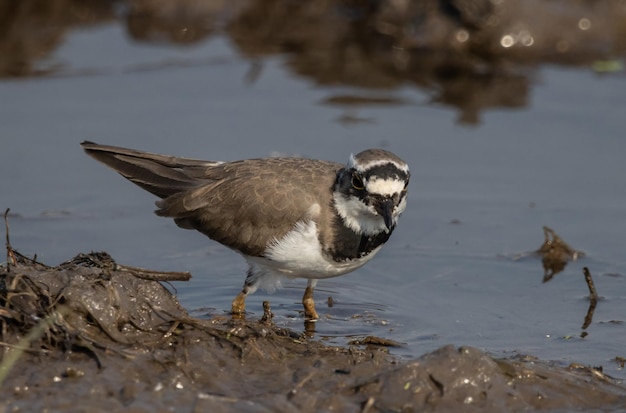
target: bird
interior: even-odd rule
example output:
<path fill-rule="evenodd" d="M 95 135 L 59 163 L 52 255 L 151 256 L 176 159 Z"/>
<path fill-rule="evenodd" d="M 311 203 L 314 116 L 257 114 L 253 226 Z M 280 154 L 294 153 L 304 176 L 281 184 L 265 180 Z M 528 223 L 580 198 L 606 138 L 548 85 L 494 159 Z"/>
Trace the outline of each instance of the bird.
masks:
<path fill-rule="evenodd" d="M 158 197 L 155 213 L 159 216 L 172 218 L 180 228 L 196 230 L 242 255 L 248 263 L 247 275 L 242 289 L 232 302 L 231 313 L 240 316 L 245 314 L 245 299 L 260 287 L 273 292 L 285 278 L 306 278 L 307 284 L 302 300 L 305 320 L 319 320 L 313 295 L 318 280 L 342 275 L 358 269 L 375 256 L 390 237 L 406 207 L 410 173 L 407 163 L 391 152 L 383 149 L 368 149 L 351 156 L 346 164 L 305 158 L 289 157 L 274 157 L 228 161 L 207 161 L 146 152 L 84 141 L 80 144 L 87 154 L 111 168 L 135 184 Z"/>

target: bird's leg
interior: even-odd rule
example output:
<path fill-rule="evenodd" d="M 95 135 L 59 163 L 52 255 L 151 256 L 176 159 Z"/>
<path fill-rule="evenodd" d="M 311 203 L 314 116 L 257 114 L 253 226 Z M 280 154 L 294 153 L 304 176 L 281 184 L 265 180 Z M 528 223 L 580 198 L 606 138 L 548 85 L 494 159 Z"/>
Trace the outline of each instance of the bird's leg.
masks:
<path fill-rule="evenodd" d="M 302 302 L 304 309 L 305 318 L 309 320 L 316 320 L 320 318 L 315 308 L 315 304 L 313 296 L 314 289 L 318 281 L 314 279 L 309 279 L 303 297 Z"/>
<path fill-rule="evenodd" d="M 231 308 L 231 314 L 236 315 L 245 315 L 245 300 L 248 295 L 253 293 L 257 290 L 257 286 L 253 278 L 252 273 L 249 269 L 248 274 L 245 282 L 241 292 L 236 296 L 232 303 Z"/>
<path fill-rule="evenodd" d="M 245 312 L 245 300 L 248 294 L 245 288 L 244 286 L 244 288 L 235 298 L 232 303 L 231 310 L 231 314 L 234 315 L 243 315 Z"/>

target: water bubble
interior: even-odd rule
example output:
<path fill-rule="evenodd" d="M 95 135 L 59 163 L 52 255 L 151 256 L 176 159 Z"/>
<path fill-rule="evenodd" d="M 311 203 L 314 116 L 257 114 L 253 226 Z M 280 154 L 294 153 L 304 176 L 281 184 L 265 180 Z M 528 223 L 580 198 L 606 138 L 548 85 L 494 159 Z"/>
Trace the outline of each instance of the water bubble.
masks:
<path fill-rule="evenodd" d="M 501 39 L 500 43 L 502 47 L 507 48 L 512 47 L 516 42 L 513 36 L 509 34 L 506 35 L 501 38 Z"/>
<path fill-rule="evenodd" d="M 462 29 L 457 31 L 455 37 L 458 42 L 462 43 L 466 42 L 469 38 L 469 34 L 466 30 Z"/>
<path fill-rule="evenodd" d="M 581 30 L 585 31 L 590 29 L 591 27 L 591 21 L 587 18 L 581 18 L 578 22 L 578 28 Z"/>

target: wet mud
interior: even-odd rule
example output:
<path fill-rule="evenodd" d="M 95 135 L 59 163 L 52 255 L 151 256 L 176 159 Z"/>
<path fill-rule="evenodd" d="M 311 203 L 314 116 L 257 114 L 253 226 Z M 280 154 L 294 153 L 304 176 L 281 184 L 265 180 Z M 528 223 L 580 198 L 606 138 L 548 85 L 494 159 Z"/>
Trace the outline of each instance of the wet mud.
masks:
<path fill-rule="evenodd" d="M 56 267 L 50 267 L 22 255 L 8 246 L 7 262 L 0 268 L 0 403 L 0 411 L 96 412 L 111 411 L 153 412 L 158 411 L 200 412 L 243 411 L 257 412 L 318 411 L 367 412 L 440 411 L 536 411 L 560 409 L 609 409 L 626 405 L 626 388 L 595 368 L 573 364 L 565 368 L 524 355 L 506 359 L 493 357 L 477 348 L 446 346 L 413 360 L 399 359 L 387 353 L 387 339 L 369 337 L 345 347 L 327 346 L 300 333 L 272 325 L 269 307 L 264 318 L 240 319 L 225 317 L 202 319 L 192 318 L 162 281 L 145 276 L 149 270 L 134 271 L 117 263 L 106 253 L 82 254 Z"/>

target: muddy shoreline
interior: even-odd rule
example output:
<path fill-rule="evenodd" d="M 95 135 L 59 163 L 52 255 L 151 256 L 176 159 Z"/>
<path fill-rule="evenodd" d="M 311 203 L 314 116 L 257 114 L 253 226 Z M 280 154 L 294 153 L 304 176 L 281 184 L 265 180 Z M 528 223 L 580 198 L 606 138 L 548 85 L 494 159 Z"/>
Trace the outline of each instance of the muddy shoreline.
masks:
<path fill-rule="evenodd" d="M 1 339 L 0 378 L 3 397 L 0 406 L 2 412 L 38 411 L 59 412 L 130 411 L 134 412 L 175 411 L 190 412 L 213 411 L 324 411 L 365 412 L 401 411 L 534 411 L 561 409 L 612 409 L 626 404 L 626 388 L 597 369 L 573 364 L 566 369 L 531 357 L 495 358 L 475 348 L 446 346 L 408 362 L 389 355 L 386 347 L 377 345 L 330 347 L 294 331 L 277 327 L 268 320 L 221 317 L 208 320 L 192 318 L 161 282 L 140 277 L 116 263 L 105 253 L 82 254 L 56 267 L 50 267 L 25 257 L 9 247 L 7 261 L 0 269 L 0 325 Z"/>

